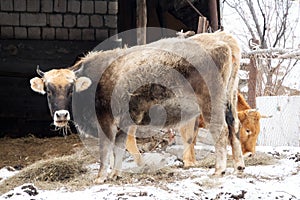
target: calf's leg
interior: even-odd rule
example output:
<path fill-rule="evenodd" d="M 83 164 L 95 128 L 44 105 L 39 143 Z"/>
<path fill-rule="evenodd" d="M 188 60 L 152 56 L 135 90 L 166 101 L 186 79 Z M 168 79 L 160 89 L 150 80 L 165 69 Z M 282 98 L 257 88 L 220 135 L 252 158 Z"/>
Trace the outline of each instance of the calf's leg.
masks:
<path fill-rule="evenodd" d="M 183 156 L 184 167 L 188 167 L 195 166 L 196 164 L 195 152 L 194 147 L 196 143 L 196 140 L 198 132 L 198 124 L 196 124 L 198 118 L 194 118 L 183 125 L 181 125 L 180 130 L 184 147 Z"/>
<path fill-rule="evenodd" d="M 141 154 L 138 149 L 135 137 L 135 133 L 132 133 L 133 131 L 135 132 L 135 130 L 133 129 L 129 129 L 126 142 L 126 148 L 133 157 L 135 162 L 138 166 L 142 166 L 144 164 Z"/>

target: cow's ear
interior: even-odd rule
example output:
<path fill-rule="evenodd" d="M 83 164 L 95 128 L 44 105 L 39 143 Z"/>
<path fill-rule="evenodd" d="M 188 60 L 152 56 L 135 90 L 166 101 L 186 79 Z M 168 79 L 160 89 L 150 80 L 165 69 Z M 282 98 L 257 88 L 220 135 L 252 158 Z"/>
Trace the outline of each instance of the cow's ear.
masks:
<path fill-rule="evenodd" d="M 247 115 L 246 111 L 242 111 L 238 112 L 238 117 L 240 121 L 244 121 L 247 116 Z"/>
<path fill-rule="evenodd" d="M 42 79 L 41 78 L 35 77 L 36 78 L 33 78 L 30 80 L 31 88 L 33 91 L 43 94 L 45 94 L 46 93 L 44 89 L 44 84 Z"/>
<path fill-rule="evenodd" d="M 80 92 L 85 90 L 89 88 L 92 83 L 93 82 L 89 79 L 91 78 L 85 77 L 81 77 L 77 79 L 75 84 L 75 88 L 76 92 Z"/>

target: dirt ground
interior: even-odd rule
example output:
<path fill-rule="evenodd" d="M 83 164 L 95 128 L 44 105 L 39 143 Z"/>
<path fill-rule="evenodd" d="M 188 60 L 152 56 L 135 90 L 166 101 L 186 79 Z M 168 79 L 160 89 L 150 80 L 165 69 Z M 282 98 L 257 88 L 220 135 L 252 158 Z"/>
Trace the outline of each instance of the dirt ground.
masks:
<path fill-rule="evenodd" d="M 64 137 L 39 138 L 32 136 L 17 138 L 0 138 L 0 169 L 6 166 L 11 166 L 18 169 L 21 169 L 37 161 L 53 157 L 57 157 L 74 154 L 75 151 L 79 148 L 83 148 L 83 146 L 78 135 L 76 134 L 72 134 Z"/>
<path fill-rule="evenodd" d="M 32 183 L 41 190 L 56 190 L 62 187 L 72 191 L 84 190 L 94 185 L 94 181 L 98 171 L 98 166 L 97 161 L 85 148 L 78 135 L 72 134 L 64 137 L 39 138 L 31 136 L 14 139 L 10 138 L 0 138 L 0 168 L 11 166 L 17 170 L 22 169 L 19 173 L 3 181 L 0 185 L 0 195 L 5 193 L 25 183 Z M 152 186 L 161 188 L 168 190 L 164 185 L 178 181 L 197 178 L 200 172 L 213 167 L 214 165 L 214 157 L 210 151 L 211 156 L 207 156 L 199 162 L 195 169 L 183 169 L 182 165 L 166 166 L 155 171 L 142 171 L 134 173 L 133 168 L 127 172 L 124 171 L 121 178 L 116 180 L 108 180 L 107 184 L 116 185 L 127 185 Z M 273 164 L 278 162 L 270 155 L 262 153 L 245 160 L 246 166 L 267 165 Z M 212 181 L 202 183 L 207 187 L 211 187 Z M 228 167 L 232 163 L 232 159 L 230 155 L 228 158 Z M 133 159 L 124 159 L 126 163 L 133 162 Z M 174 165 L 179 160 L 173 158 Z M 175 145 L 176 148 L 181 145 Z M 165 155 L 170 156 L 167 152 Z"/>

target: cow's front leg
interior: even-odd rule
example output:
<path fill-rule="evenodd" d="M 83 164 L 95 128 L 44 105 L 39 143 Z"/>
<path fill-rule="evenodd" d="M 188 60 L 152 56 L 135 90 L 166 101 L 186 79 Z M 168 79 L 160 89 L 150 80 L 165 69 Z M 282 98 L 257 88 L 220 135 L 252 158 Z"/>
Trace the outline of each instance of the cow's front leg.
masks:
<path fill-rule="evenodd" d="M 115 180 L 120 176 L 121 176 L 121 171 L 123 158 L 125 150 L 125 143 L 124 145 L 126 138 L 126 133 L 122 131 L 119 131 L 117 134 L 116 139 L 116 143 L 114 147 L 113 148 L 114 163 L 112 167 L 112 171 L 109 176 L 109 178 Z"/>
<path fill-rule="evenodd" d="M 121 175 L 121 172 L 123 157 L 126 149 L 125 148 L 126 138 L 127 140 L 128 135 L 135 135 L 136 129 L 137 129 L 136 125 L 133 125 L 128 128 L 128 132 L 127 133 L 120 129 L 118 132 L 116 136 L 115 144 L 113 149 L 114 159 L 115 157 L 114 162 L 113 169 L 109 177 L 112 179 L 116 179 L 117 177 Z"/>
<path fill-rule="evenodd" d="M 110 156 L 112 151 L 112 146 L 113 148 L 112 142 L 108 142 L 106 143 L 110 143 L 108 144 L 105 143 L 107 142 L 103 142 L 101 140 L 100 138 L 100 167 L 98 173 L 97 177 L 95 181 L 95 183 L 100 184 L 104 183 L 107 179 L 108 177 L 109 159 Z M 103 148 L 101 148 L 101 147 L 105 147 Z"/>
<path fill-rule="evenodd" d="M 108 177 L 109 159 L 112 153 L 113 146 L 115 138 L 115 135 L 112 130 L 110 124 L 102 124 L 102 130 L 99 130 L 98 132 L 99 137 L 100 155 L 100 166 L 97 177 L 95 181 L 95 183 L 100 184 L 104 183 L 107 179 Z"/>

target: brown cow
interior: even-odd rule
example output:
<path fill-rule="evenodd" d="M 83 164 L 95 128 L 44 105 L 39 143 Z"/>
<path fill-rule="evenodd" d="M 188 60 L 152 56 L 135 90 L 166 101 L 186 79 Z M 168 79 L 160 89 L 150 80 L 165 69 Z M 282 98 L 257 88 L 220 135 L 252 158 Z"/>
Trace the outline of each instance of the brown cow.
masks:
<path fill-rule="evenodd" d="M 222 43 L 228 45 L 232 52 L 231 63 L 230 79 L 227 88 L 227 98 L 233 105 L 232 109 L 233 119 L 237 119 L 237 111 L 236 107 L 237 97 L 236 98 L 238 80 L 237 75 L 240 63 L 240 50 L 238 45 L 235 39 L 231 36 L 223 32 L 218 32 L 211 34 L 199 34 L 189 38 L 189 39 L 197 42 L 208 51 L 211 52 L 212 57 L 217 56 L 214 53 L 216 44 Z M 184 140 L 185 141 L 192 141 L 188 143 L 184 142 L 185 148 L 183 158 L 185 168 L 186 167 L 194 166 L 196 162 L 194 148 L 196 141 L 196 137 L 198 132 L 198 128 L 194 129 L 194 133 L 192 130 L 195 124 L 193 124 L 189 127 L 184 127 L 179 130 Z M 244 166 L 243 160 L 241 158 L 241 154 L 239 149 L 241 149 L 240 143 L 237 138 L 235 134 L 229 135 L 230 142 L 233 147 L 233 151 L 234 159 L 236 164 L 234 169 L 237 169 L 237 166 Z M 136 159 L 140 160 L 140 156 L 134 140 L 134 137 L 130 137 L 127 141 L 126 145 L 128 150 L 132 154 L 136 156 Z M 232 130 L 231 132 L 237 133 L 238 128 L 239 124 L 238 120 L 229 122 L 229 125 Z M 199 120 L 196 121 L 198 125 L 204 127 L 204 119 L 201 114 Z M 221 152 L 224 160 L 226 156 L 225 150 Z M 195 134 L 192 136 L 184 134 L 186 133 L 190 133 L 192 132 Z M 207 119 L 207 113 L 204 113 Z M 213 60 L 217 61 L 218 57 Z M 224 140 L 223 143 L 227 143 Z M 227 137 L 222 137 L 223 139 Z"/>
<path fill-rule="evenodd" d="M 245 157 L 250 156 L 255 153 L 255 149 L 257 140 L 260 130 L 260 119 L 263 118 L 267 118 L 268 116 L 261 115 L 256 109 L 252 109 L 246 101 L 242 94 L 238 92 L 238 102 L 237 104 L 238 116 L 240 123 L 240 138 L 241 146 L 243 154 Z M 199 128 L 205 128 L 205 122 L 202 116 L 203 115 L 200 115 L 199 120 Z"/>
<path fill-rule="evenodd" d="M 260 114 L 256 109 L 252 109 L 241 94 L 239 92 L 238 97 L 238 117 L 241 125 L 240 132 L 240 138 L 243 155 L 247 157 L 247 156 L 251 156 L 255 153 L 256 145 L 259 133 L 260 133 L 260 119 L 263 118 L 267 118 L 271 116 L 265 116 Z"/>
<path fill-rule="evenodd" d="M 49 107 L 53 108 L 57 105 L 59 110 L 52 110 L 56 124 L 60 126 L 67 125 L 68 118 L 65 111 L 68 105 L 64 105 L 72 98 L 73 89 L 75 84 L 75 91 L 82 91 L 81 87 L 86 89 L 90 84 L 94 95 L 84 96 L 74 93 L 73 98 L 78 98 L 82 100 L 72 105 L 83 121 L 76 121 L 80 130 L 91 131 L 91 127 L 98 132 L 100 147 L 100 168 L 96 182 L 103 183 L 108 177 L 113 178 L 120 174 L 126 134 L 133 137 L 138 126 L 147 125 L 165 128 L 172 127 L 179 127 L 184 140 L 185 151 L 184 156 L 189 152 L 194 155 L 194 144 L 196 133 L 195 125 L 201 108 L 205 121 L 210 122 L 209 130 L 216 141 L 216 162 L 215 175 L 224 174 L 226 167 L 226 149 L 228 133 L 231 140 L 233 152 L 235 170 L 242 171 L 244 167 L 241 151 L 236 135 L 237 130 L 235 124 L 237 120 L 235 116 L 236 101 L 234 96 L 235 90 L 236 69 L 240 54 L 237 42 L 228 34 L 220 32 L 209 35 L 196 37 L 188 39 L 171 38 L 158 41 L 148 45 L 116 50 L 92 53 L 83 58 L 76 66 L 66 69 L 51 70 L 44 73 L 38 70 L 42 78 L 35 78 L 31 80 L 31 86 L 33 90 L 42 93 L 47 92 Z M 114 156 L 113 169 L 109 176 L 107 170 L 111 152 Z M 53 84 L 51 76 L 45 76 L 53 73 L 59 75 L 59 85 Z M 80 68 L 80 74 L 74 73 L 74 68 Z M 186 165 L 195 163 L 194 157 Z M 83 73 L 87 76 L 80 82 Z M 95 105 L 89 109 L 87 104 Z M 227 131 L 227 123 L 231 129 Z M 94 110 L 96 115 L 91 114 Z M 60 114 L 55 118 L 56 113 Z"/>
<path fill-rule="evenodd" d="M 241 124 L 240 133 L 240 138 L 243 155 L 247 157 L 248 156 L 253 156 L 251 155 L 255 153 L 256 144 L 257 140 L 260 130 L 260 122 L 261 116 L 259 112 L 253 109 L 250 109 L 238 112 L 238 116 Z"/>

